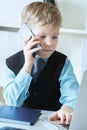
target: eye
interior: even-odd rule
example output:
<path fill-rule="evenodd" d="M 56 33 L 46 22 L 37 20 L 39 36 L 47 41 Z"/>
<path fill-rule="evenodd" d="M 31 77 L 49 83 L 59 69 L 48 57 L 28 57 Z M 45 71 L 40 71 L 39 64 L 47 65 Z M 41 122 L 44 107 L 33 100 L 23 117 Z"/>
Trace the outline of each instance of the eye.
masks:
<path fill-rule="evenodd" d="M 53 36 L 52 39 L 58 39 L 58 36 Z"/>
<path fill-rule="evenodd" d="M 45 39 L 46 37 L 47 36 L 43 35 L 39 37 L 42 39 Z"/>

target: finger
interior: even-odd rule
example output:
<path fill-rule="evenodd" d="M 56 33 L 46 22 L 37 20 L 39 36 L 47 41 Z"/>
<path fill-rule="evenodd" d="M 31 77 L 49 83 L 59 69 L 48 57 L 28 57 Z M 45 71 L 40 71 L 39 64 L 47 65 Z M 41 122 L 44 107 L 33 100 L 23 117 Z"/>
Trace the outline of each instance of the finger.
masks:
<path fill-rule="evenodd" d="M 35 46 L 40 43 L 40 41 L 30 42 L 30 40 L 27 44 L 26 42 L 24 46 L 25 47 L 27 51 L 32 50 L 34 47 Z M 41 48 L 41 47 L 40 46 L 40 48 Z"/>
<path fill-rule="evenodd" d="M 60 124 L 65 124 L 66 117 L 64 113 L 60 115 Z"/>
<path fill-rule="evenodd" d="M 33 36 L 30 40 L 31 42 L 36 41 L 40 41 L 42 39 L 40 37 L 36 36 L 34 38 Z"/>
<path fill-rule="evenodd" d="M 69 125 L 71 121 L 72 117 L 72 115 L 68 113 L 66 113 L 66 125 Z"/>
<path fill-rule="evenodd" d="M 34 48 L 30 50 L 31 54 L 32 54 L 38 51 L 42 50 L 42 48 L 41 47 L 37 47 L 35 48 Z"/>
<path fill-rule="evenodd" d="M 24 41 L 23 47 L 24 46 L 26 46 L 30 40 L 32 38 L 30 37 L 28 38 Z"/>
<path fill-rule="evenodd" d="M 30 36 L 26 39 L 25 40 L 24 42 L 27 42 L 31 40 L 32 38 L 32 36 Z"/>
<path fill-rule="evenodd" d="M 49 117 L 48 118 L 49 121 L 58 120 L 59 119 L 58 112 L 56 112 Z"/>
<path fill-rule="evenodd" d="M 33 47 L 37 45 L 41 45 L 40 44 L 40 41 L 35 41 L 31 43 L 30 43 L 29 47 L 30 45 L 30 49 L 35 48 Z M 39 46 L 37 46 L 37 47 L 38 47 Z M 42 46 L 40 46 L 40 47 L 41 47 Z"/>

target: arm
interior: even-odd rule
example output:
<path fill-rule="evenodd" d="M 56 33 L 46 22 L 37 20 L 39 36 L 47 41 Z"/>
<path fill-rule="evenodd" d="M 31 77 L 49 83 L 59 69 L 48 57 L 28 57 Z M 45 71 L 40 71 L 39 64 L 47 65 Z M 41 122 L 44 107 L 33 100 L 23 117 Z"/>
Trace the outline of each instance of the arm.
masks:
<path fill-rule="evenodd" d="M 4 64 L 2 71 L 2 80 L 4 88 L 3 93 L 5 100 L 8 105 L 15 106 L 22 106 L 22 105 L 24 101 L 29 95 L 28 91 L 32 78 L 30 74 L 26 72 L 22 69 L 20 71 L 16 77 L 15 74 L 5 65 Z"/>
<path fill-rule="evenodd" d="M 50 120 L 54 120 L 61 119 L 61 124 L 65 124 L 63 123 L 69 124 L 71 120 L 72 116 L 73 108 L 74 110 L 76 102 L 78 95 L 79 85 L 75 75 L 73 71 L 73 68 L 70 61 L 68 60 L 70 59 L 66 59 L 66 61 L 62 71 L 59 79 L 60 83 L 60 89 L 61 95 L 60 100 L 61 104 L 63 104 L 61 108 L 56 112 L 55 111 L 54 115 L 50 116 L 49 119 Z"/>
<path fill-rule="evenodd" d="M 79 86 L 78 82 L 74 73 L 72 65 L 69 59 L 66 59 L 66 61 L 63 69 L 59 79 L 60 81 L 60 90 L 61 94 L 60 101 L 63 105 L 64 106 L 68 106 L 72 108 L 73 110 L 75 107 L 76 101 L 78 96 Z"/>
<path fill-rule="evenodd" d="M 24 101 L 25 101 L 25 100 L 29 95 L 29 94 L 28 90 L 32 79 L 31 74 L 31 72 L 33 64 L 35 58 L 31 55 L 35 52 L 41 50 L 41 47 L 35 48 L 32 47 L 38 43 L 39 45 L 40 41 L 37 39 L 41 39 L 37 37 L 32 38 L 30 37 L 28 38 L 24 41 L 23 48 L 24 55 L 25 59 L 25 62 L 23 67 L 17 75 L 17 76 L 5 65 L 2 71 L 3 77 L 2 75 L 3 79 L 3 81 L 4 85 L 3 83 L 4 89 L 3 94 L 6 102 L 8 105 L 15 106 L 22 106 Z"/>

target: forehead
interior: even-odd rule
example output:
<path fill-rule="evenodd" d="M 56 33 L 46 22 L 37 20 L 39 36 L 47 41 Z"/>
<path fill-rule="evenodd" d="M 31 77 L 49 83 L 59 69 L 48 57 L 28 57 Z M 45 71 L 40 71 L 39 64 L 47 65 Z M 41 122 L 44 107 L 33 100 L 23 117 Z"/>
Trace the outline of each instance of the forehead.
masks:
<path fill-rule="evenodd" d="M 50 33 L 48 32 L 52 33 L 51 32 L 55 33 L 59 33 L 59 27 L 56 27 L 52 24 L 45 24 L 44 26 L 43 22 L 39 22 L 39 23 L 34 24 L 31 29 L 35 32 L 38 32 L 36 31 L 41 32 L 47 32 Z"/>

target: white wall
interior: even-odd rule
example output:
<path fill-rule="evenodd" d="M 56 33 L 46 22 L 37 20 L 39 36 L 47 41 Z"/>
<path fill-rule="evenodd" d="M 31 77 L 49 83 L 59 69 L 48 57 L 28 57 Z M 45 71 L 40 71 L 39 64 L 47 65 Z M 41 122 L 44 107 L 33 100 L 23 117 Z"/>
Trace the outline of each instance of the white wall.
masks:
<path fill-rule="evenodd" d="M 57 7 L 59 8 L 62 14 L 62 19 L 63 17 L 62 23 L 62 27 L 65 28 L 81 29 L 85 29 L 85 25 L 86 23 L 85 22 L 87 14 L 87 0 L 55 0 L 56 2 Z"/>
<path fill-rule="evenodd" d="M 22 45 L 21 40 L 17 32 L 10 32 L 6 30 L 7 31 L 4 31 L 0 30 L 0 72 L 3 65 L 4 61 L 5 63 L 5 58 L 6 58 L 11 55 L 22 49 Z M 0 81 L 0 87 L 2 84 L 0 79 Z"/>
<path fill-rule="evenodd" d="M 44 1 L 42 0 L 0 0 L 0 24 L 1 26 L 5 26 L 6 28 L 6 26 L 13 27 L 20 27 L 21 23 L 21 13 L 24 7 L 28 4 L 35 1 Z"/>
<path fill-rule="evenodd" d="M 22 49 L 22 45 L 21 42 L 20 37 L 19 37 L 17 32 L 2 31 L 0 31 L 0 62 L 1 60 L 0 65 L 0 69 L 2 65 L 4 60 L 5 60 L 5 58 L 11 55 L 21 49 Z"/>

